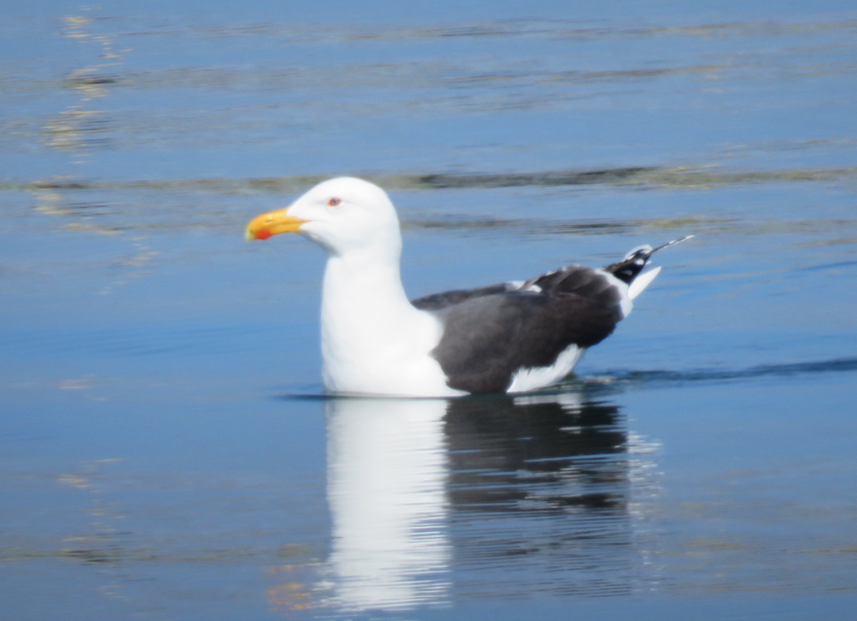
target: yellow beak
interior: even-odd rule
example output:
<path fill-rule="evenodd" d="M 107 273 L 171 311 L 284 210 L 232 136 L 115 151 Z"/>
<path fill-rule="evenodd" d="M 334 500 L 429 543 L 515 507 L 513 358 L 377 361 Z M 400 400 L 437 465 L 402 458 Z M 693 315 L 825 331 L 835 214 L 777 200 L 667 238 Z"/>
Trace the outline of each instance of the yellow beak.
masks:
<path fill-rule="evenodd" d="M 300 232 L 300 226 L 307 221 L 305 220 L 288 215 L 288 208 L 284 208 L 257 216 L 248 225 L 245 234 L 245 239 L 250 240 L 264 240 L 281 233 L 296 233 Z"/>

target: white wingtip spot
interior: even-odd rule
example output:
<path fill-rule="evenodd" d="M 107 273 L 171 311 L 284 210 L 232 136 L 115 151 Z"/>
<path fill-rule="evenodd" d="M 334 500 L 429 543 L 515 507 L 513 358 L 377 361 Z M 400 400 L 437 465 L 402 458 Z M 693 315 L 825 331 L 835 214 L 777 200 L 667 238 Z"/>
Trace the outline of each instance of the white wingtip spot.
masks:
<path fill-rule="evenodd" d="M 633 281 L 629 287 L 628 295 L 631 300 L 635 299 L 640 293 L 648 287 L 648 286 L 661 271 L 661 267 L 657 267 L 653 269 L 641 274 Z"/>
<path fill-rule="evenodd" d="M 646 244 L 634 248 L 625 255 L 625 259 L 626 261 L 633 257 L 635 253 L 642 251 L 646 252 L 651 253 L 653 249 L 651 245 Z"/>

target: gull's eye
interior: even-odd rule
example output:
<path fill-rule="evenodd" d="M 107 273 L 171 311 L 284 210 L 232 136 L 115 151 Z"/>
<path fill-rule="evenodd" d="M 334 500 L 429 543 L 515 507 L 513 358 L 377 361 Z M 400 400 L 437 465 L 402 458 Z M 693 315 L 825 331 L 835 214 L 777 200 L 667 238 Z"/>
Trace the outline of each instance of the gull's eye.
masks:
<path fill-rule="evenodd" d="M 337 206 L 342 202 L 341 199 L 337 198 L 333 197 L 335 198 L 331 198 L 328 202 L 328 205 L 333 207 Z"/>

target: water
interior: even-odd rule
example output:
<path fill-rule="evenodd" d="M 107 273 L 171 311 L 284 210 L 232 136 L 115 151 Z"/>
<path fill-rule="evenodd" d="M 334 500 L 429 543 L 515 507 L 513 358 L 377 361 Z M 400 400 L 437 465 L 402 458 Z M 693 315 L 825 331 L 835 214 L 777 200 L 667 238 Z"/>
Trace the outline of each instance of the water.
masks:
<path fill-rule="evenodd" d="M 99 8 L 51 2 L 9 8 L 0 21 L 0 215 L 0 499 L 0 578 L 3 619 L 523 618 L 538 615 L 615 619 L 708 618 L 851 619 L 857 603 L 857 420 L 854 416 L 857 281 L 856 11 L 847 3 L 622 3 L 611 5 L 533 3 L 400 5 L 317 3 L 311 6 L 117 2 Z M 613 336 L 589 352 L 573 378 L 545 395 L 444 400 L 320 400 L 318 318 L 322 252 L 300 238 L 245 244 L 242 229 L 251 216 L 287 203 L 316 181 L 339 173 L 365 176 L 388 188 L 405 224 L 404 282 L 411 296 L 528 277 L 570 262 L 606 265 L 636 245 L 696 234 L 696 239 L 657 255 L 664 270 Z"/>

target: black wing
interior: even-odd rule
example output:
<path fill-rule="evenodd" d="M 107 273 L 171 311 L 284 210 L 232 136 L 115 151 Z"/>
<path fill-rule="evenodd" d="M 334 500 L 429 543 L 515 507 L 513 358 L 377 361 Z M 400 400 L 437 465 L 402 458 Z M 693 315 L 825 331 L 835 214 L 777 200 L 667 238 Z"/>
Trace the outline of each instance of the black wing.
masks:
<path fill-rule="evenodd" d="M 640 273 L 651 256 L 659 250 L 689 239 L 691 235 L 654 248 L 645 246 L 633 250 L 621 261 L 599 269 L 575 265 L 539 276 L 522 284 L 506 283 L 470 290 L 460 290 L 427 296 L 412 302 L 416 308 L 437 313 L 444 325 L 444 332 L 439 344 L 432 353 L 443 369 L 450 387 L 473 393 L 505 392 L 517 370 L 552 366 L 560 354 L 571 345 L 586 348 L 596 344 L 611 334 L 626 313 L 622 303 L 629 302 L 626 290 L 616 280 L 629 285 Z"/>
<path fill-rule="evenodd" d="M 438 311 L 454 305 L 459 304 L 471 299 L 491 295 L 509 292 L 519 290 L 512 283 L 501 284 L 469 290 L 455 290 L 426 296 L 412 301 L 412 305 L 421 310 L 434 311 Z"/>
<path fill-rule="evenodd" d="M 436 312 L 445 326 L 441 341 L 433 352 L 447 377 L 450 387 L 473 393 L 505 392 L 518 369 L 552 366 L 559 354 L 573 344 L 586 349 L 610 335 L 623 315 L 620 307 L 624 295 L 608 275 L 598 270 L 581 266 L 570 266 L 542 276 L 517 287 L 511 283 L 467 291 L 455 291 L 426 297 L 412 302 L 417 308 Z"/>

